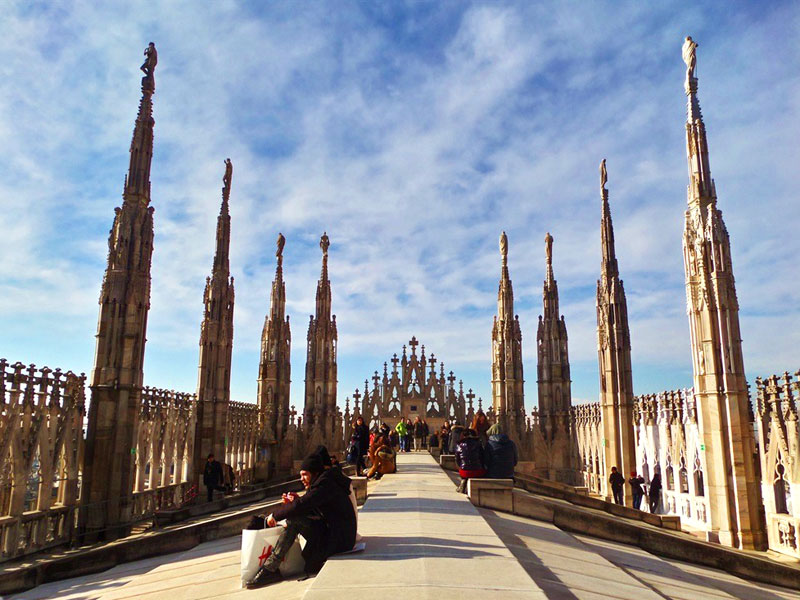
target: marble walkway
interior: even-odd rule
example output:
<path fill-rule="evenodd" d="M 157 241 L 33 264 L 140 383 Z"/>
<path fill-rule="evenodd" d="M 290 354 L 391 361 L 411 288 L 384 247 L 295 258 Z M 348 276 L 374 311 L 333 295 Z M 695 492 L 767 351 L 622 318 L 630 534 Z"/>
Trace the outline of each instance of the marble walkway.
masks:
<path fill-rule="evenodd" d="M 121 565 L 99 574 L 44 585 L 14 597 L 21 599 L 107 600 L 140 599 L 199 600 L 209 598 L 251 598 L 327 600 L 356 600 L 372 598 L 441 599 L 469 594 L 474 598 L 593 600 L 603 598 L 646 600 L 670 599 L 703 600 L 784 600 L 800 598 L 800 593 L 745 581 L 720 571 L 662 559 L 636 548 L 564 532 L 550 524 L 474 507 L 465 496 L 455 493 L 452 475 L 443 472 L 427 452 L 399 455 L 399 472 L 370 485 L 369 499 L 360 511 L 359 529 L 368 544 L 364 553 L 333 557 L 317 577 L 303 581 L 287 581 L 256 591 L 241 590 L 239 583 L 239 536 L 202 544 L 189 551 Z"/>

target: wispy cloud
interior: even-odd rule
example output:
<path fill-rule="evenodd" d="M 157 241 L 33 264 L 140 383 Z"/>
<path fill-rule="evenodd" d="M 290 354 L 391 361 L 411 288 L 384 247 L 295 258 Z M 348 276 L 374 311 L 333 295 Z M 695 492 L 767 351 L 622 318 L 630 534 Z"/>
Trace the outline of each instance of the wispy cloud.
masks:
<path fill-rule="evenodd" d="M 139 86 L 140 51 L 150 39 L 158 44 L 155 157 L 152 174 L 156 232 L 146 378 L 149 385 L 194 388 L 202 288 L 210 268 L 224 157 L 234 160 L 232 265 L 237 291 L 233 392 L 236 399 L 254 400 L 259 339 L 274 269 L 274 240 L 279 230 L 287 236 L 285 271 L 293 335 L 293 400 L 302 404 L 304 338 L 319 270 L 318 236 L 326 229 L 332 241 L 330 266 L 340 339 L 339 393 L 342 399 L 415 334 L 485 400 L 489 395 L 489 336 L 499 273 L 497 237 L 505 229 L 510 237 L 510 265 L 524 337 L 528 406 L 535 402 L 535 326 L 541 307 L 544 233 L 555 236 L 555 269 L 570 336 L 575 398 L 597 397 L 594 288 L 599 266 L 597 163 L 606 156 L 619 262 L 629 299 L 636 389 L 641 392 L 690 384 L 681 241 L 686 183 L 683 80 L 680 44 L 687 32 L 699 40 L 700 97 L 709 131 L 712 169 L 733 245 L 747 367 L 750 376 L 797 367 L 800 321 L 797 140 L 800 136 L 799 10 L 790 4 L 752 10 L 746 3 L 684 8 L 612 3 L 535 5 L 528 3 L 341 4 L 265 5 L 171 3 L 153 7 L 97 7 L 84 2 L 56 9 L 13 4 L 0 25 L 4 94 L 0 102 L 0 143 L 5 150 L 0 170 L 0 315 L 0 355 L 88 372 L 91 366 L 99 289 L 113 207 L 119 204 Z"/>

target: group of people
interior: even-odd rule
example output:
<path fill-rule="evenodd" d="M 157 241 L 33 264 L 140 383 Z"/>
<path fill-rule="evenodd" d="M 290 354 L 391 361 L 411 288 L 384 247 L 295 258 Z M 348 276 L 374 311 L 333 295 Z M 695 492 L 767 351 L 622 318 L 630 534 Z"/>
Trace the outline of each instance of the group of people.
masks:
<path fill-rule="evenodd" d="M 415 451 L 423 450 L 427 448 L 428 437 L 430 434 L 430 430 L 426 421 L 417 416 L 413 423 L 409 418 L 401 418 L 395 427 L 395 437 L 396 443 L 392 444 L 395 447 L 399 446 L 399 451 L 404 452 L 408 452 L 412 451 L 412 443 Z"/>
<path fill-rule="evenodd" d="M 649 487 L 645 485 L 645 479 L 639 475 L 636 471 L 631 471 L 628 483 L 631 487 L 632 501 L 634 509 L 640 510 L 642 500 L 646 495 L 648 498 L 648 505 L 650 513 L 656 514 L 660 502 L 662 486 L 660 473 L 656 472 L 650 482 Z M 624 477 L 618 470 L 615 465 L 611 470 L 609 481 L 614 499 L 615 504 L 624 504 L 623 491 L 626 482 Z"/>
<path fill-rule="evenodd" d="M 491 424 L 485 414 L 479 410 L 468 428 L 458 424 L 451 426 L 446 422 L 437 436 L 441 454 L 454 454 L 461 479 L 457 491 L 465 494 L 467 483 L 470 478 L 512 478 L 519 457 L 516 445 L 505 433 L 500 423 Z"/>

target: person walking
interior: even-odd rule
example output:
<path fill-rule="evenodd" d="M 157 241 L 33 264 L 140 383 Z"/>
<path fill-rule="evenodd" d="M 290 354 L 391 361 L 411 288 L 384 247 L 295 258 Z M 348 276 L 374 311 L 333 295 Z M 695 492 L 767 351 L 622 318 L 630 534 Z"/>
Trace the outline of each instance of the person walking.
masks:
<path fill-rule="evenodd" d="M 611 467 L 611 474 L 609 478 L 609 482 L 611 486 L 615 504 L 624 505 L 623 494 L 623 490 L 625 479 L 623 475 L 619 473 L 616 466 Z"/>
<path fill-rule="evenodd" d="M 649 500 L 649 509 L 652 514 L 656 514 L 660 502 L 662 486 L 660 471 L 657 470 L 650 483 L 648 498 Z"/>
<path fill-rule="evenodd" d="M 485 452 L 476 432 L 472 429 L 467 429 L 464 433 L 461 440 L 458 444 L 455 452 L 456 460 L 459 470 L 461 481 L 456 490 L 461 493 L 466 493 L 467 481 L 471 478 L 478 478 L 486 476 L 485 459 Z"/>
<path fill-rule="evenodd" d="M 225 492 L 225 487 L 222 485 L 224 477 L 221 463 L 215 460 L 215 455 L 212 453 L 207 456 L 207 462 L 204 467 L 203 478 L 203 482 L 207 489 L 207 501 L 210 502 L 213 500 L 213 493 L 215 490 Z"/>
<path fill-rule="evenodd" d="M 402 417 L 395 427 L 395 431 L 397 432 L 399 438 L 400 450 L 402 453 L 407 451 L 406 441 L 407 443 L 407 429 L 405 421 Z"/>
<path fill-rule="evenodd" d="M 518 451 L 514 442 L 503 432 L 503 428 L 500 423 L 496 423 L 487 430 L 488 438 L 486 449 L 486 458 L 487 478 L 500 479 L 504 479 L 513 478 L 514 473 L 514 469 L 518 461 Z"/>
<path fill-rule="evenodd" d="M 639 511 L 644 491 L 642 486 L 645 482 L 644 478 L 638 475 L 636 471 L 631 471 L 630 476 L 629 483 L 631 487 L 633 498 L 633 507 Z"/>
<path fill-rule="evenodd" d="M 358 416 L 354 425 L 351 439 L 356 446 L 355 451 L 357 452 L 356 471 L 358 476 L 362 476 L 366 466 L 364 458 L 369 448 L 369 432 L 362 416 Z"/>

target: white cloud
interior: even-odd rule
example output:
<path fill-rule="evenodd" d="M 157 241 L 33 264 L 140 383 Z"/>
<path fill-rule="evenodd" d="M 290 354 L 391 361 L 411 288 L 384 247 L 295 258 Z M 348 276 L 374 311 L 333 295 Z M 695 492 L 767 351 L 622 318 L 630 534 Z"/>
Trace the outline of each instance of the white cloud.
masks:
<path fill-rule="evenodd" d="M 263 13 L 223 2 L 203 9 L 177 3 L 146 9 L 78 5 L 68 10 L 13 7 L 0 26 L 4 79 L 10 92 L 0 103 L 0 141 L 7 155 L 0 167 L 0 276 L 0 309 L 6 319 L 27 321 L 4 329 L 0 354 L 89 371 L 108 230 L 121 189 L 138 94 L 140 50 L 152 38 L 158 45 L 155 157 L 152 173 L 156 231 L 147 369 L 148 384 L 193 389 L 203 283 L 211 265 L 223 157 L 234 159 L 232 268 L 236 279 L 234 397 L 253 400 L 259 340 L 274 270 L 274 240 L 279 230 L 287 236 L 285 274 L 294 341 L 293 400 L 301 405 L 305 334 L 319 272 L 318 236 L 326 229 L 331 239 L 331 276 L 340 337 L 340 396 L 348 394 L 415 334 L 485 399 L 489 397 L 489 337 L 499 275 L 498 234 L 505 229 L 510 237 L 510 265 L 525 342 L 528 405 L 535 400 L 535 327 L 541 308 L 544 232 L 555 235 L 555 270 L 568 327 L 576 398 L 596 397 L 595 350 L 594 295 L 599 266 L 597 163 L 606 156 L 621 273 L 628 293 L 636 374 L 663 370 L 663 381 L 679 381 L 689 365 L 681 248 L 686 178 L 680 38 L 690 31 L 699 41 L 700 97 L 709 131 L 711 163 L 732 243 L 750 375 L 795 368 L 800 306 L 796 194 L 800 83 L 796 68 L 800 42 L 791 34 L 800 10 L 783 5 L 754 19 L 696 8 L 686 11 L 614 4 L 547 6 L 492 3 L 443 7 L 433 11 L 343 4 L 336 16 L 312 6 L 296 11 L 274 4 Z"/>

